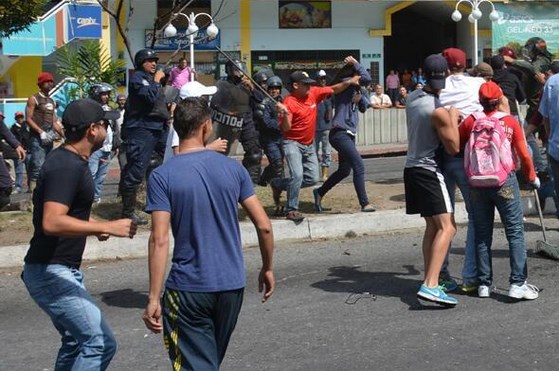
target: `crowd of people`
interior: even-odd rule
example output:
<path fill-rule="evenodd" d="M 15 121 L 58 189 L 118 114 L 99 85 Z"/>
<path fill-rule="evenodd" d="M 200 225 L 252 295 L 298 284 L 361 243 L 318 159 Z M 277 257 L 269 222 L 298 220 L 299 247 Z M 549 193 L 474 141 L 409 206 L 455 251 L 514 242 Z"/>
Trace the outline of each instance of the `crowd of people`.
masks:
<path fill-rule="evenodd" d="M 23 191 L 22 167 L 28 168 L 28 189 L 32 191 L 34 232 L 26 257 L 22 279 L 33 300 L 50 316 L 63 341 L 55 363 L 57 369 L 106 369 L 116 351 L 116 340 L 103 316 L 87 292 L 80 269 L 87 236 L 134 238 L 138 226 L 149 222 L 136 211 L 137 190 L 147 177 L 146 212 L 152 217 L 149 244 L 149 299 L 143 317 L 146 327 L 156 333 L 162 332 L 170 359 L 177 369 L 219 369 L 239 314 L 246 285 L 237 206 L 243 207 L 257 231 L 262 260 L 258 281 L 263 303 L 274 293 L 272 225 L 254 191 L 254 185 L 271 186 L 277 213 L 298 224 L 305 218 L 299 211 L 299 190 L 322 183 L 313 189 L 315 212 L 324 212 L 323 202 L 329 191 L 353 171 L 353 181 L 361 212 L 374 212 L 365 188 L 363 161 L 355 145 L 360 112 L 393 106 L 406 110 L 409 143 L 404 175 L 407 214 L 420 214 L 427 222 L 422 245 L 425 267 L 417 298 L 453 307 L 459 302 L 448 293 L 459 289 L 489 298 L 494 288 L 491 258 L 491 247 L 495 207 L 501 215 L 510 250 L 509 297 L 530 300 L 538 298 L 539 288 L 527 282 L 528 271 L 520 192 L 522 182 L 537 190 L 541 185 L 540 177 L 551 172 L 546 182 L 559 178 L 559 122 L 557 90 L 559 63 L 552 61 L 542 39 L 532 37 L 524 47 L 524 58 L 518 58 L 510 48 L 503 48 L 487 62 L 467 69 L 465 52 L 455 47 L 427 57 L 418 73 L 404 71 L 401 84 L 395 71 L 390 71 L 386 93 L 379 83 L 369 95 L 372 80 L 368 71 L 351 55 L 343 60 L 344 66 L 329 80 L 324 70 L 317 71 L 315 80 L 306 71 L 293 71 L 286 82 L 267 68 L 250 77 L 243 62 L 231 58 L 226 65 L 227 78 L 213 86 L 202 85 L 183 58 L 168 76 L 158 67 L 159 55 L 147 48 L 135 54 L 135 72 L 129 80 L 128 97 L 117 95 L 115 104 L 111 102 L 112 86 L 101 82 L 90 85 L 89 97 L 69 103 L 60 120 L 56 114 L 56 104 L 48 94 L 54 82 L 49 72 L 38 75 L 39 92 L 28 99 L 25 113 L 17 111 L 11 131 L 0 124 L 1 134 L 15 151 L 16 191 Z M 112 158 L 117 156 L 121 170 L 119 192 L 122 199 L 122 218 L 114 221 L 96 221 L 91 215 L 91 206 L 102 198 L 102 185 Z M 469 220 L 461 286 L 448 271 L 449 249 L 456 231 L 453 213 L 455 191 L 458 186 L 464 198 Z M 538 163 L 539 146 L 525 139 L 542 128 L 549 138 L 549 162 Z M 234 141 L 240 140 L 245 153 L 241 164 L 227 156 Z M 0 166 L 1 201 L 8 202 L 12 184 L 7 188 L 5 167 Z M 175 240 L 171 268 L 165 281 L 171 231 Z M 527 116 L 521 124 L 518 106 L 526 98 L 530 104 Z M 338 152 L 338 169 L 330 174 L 331 146 Z M 499 143 L 492 147 L 478 147 L 480 132 L 486 142 Z M 268 167 L 261 171 L 262 153 L 268 158 Z M 286 208 L 281 207 L 281 192 L 287 192 Z M 60 136 L 65 140 L 55 151 L 53 143 Z M 497 148 L 499 156 L 490 156 L 492 148 Z"/>

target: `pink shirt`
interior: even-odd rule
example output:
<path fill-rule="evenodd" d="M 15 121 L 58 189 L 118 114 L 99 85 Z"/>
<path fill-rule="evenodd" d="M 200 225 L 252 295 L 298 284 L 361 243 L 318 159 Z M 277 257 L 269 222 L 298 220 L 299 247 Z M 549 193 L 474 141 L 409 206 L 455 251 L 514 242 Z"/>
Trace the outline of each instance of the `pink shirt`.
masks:
<path fill-rule="evenodd" d="M 182 70 L 178 67 L 174 67 L 171 71 L 169 76 L 169 80 L 172 86 L 178 89 L 179 89 L 185 84 L 190 81 L 191 71 L 190 67 L 186 67 Z"/>
<path fill-rule="evenodd" d="M 399 78 L 398 76 L 394 74 L 394 75 L 389 74 L 386 78 L 386 85 L 387 89 L 396 89 L 399 87 L 400 81 L 399 83 Z"/>

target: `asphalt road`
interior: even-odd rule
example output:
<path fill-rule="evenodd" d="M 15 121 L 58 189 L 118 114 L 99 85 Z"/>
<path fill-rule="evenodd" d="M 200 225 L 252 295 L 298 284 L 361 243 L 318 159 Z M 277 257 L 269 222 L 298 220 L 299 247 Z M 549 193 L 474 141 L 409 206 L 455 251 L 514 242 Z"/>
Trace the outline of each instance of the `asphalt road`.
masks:
<path fill-rule="evenodd" d="M 260 256 L 256 248 L 245 249 L 248 281 L 243 310 L 221 370 L 415 370 L 556 370 L 559 359 L 557 354 L 559 302 L 557 279 L 559 264 L 530 255 L 529 262 L 530 281 L 543 289 L 538 300 L 531 302 L 513 302 L 505 295 L 508 285 L 508 253 L 501 228 L 494 233 L 494 274 L 499 293 L 488 299 L 459 295 L 459 306 L 452 309 L 420 304 L 415 297 L 422 275 L 420 244 L 422 231 L 418 230 L 349 239 L 281 243 L 276 247 L 275 262 L 277 290 L 268 303 L 261 305 L 255 288 Z M 117 337 L 120 348 L 111 365 L 110 370 L 169 370 L 161 337 L 147 332 L 140 318 L 146 299 L 147 277 L 145 260 L 84 263 L 86 284 L 105 314 Z M 0 276 L 0 370 L 51 370 L 60 338 L 47 318 L 29 298 L 16 272 L 3 272 Z M 465 229 L 461 227 L 451 253 L 451 268 L 457 277 L 462 263 Z M 527 247 L 532 248 L 541 236 L 535 218 L 527 220 Z M 550 241 L 559 241 L 558 220 L 548 218 Z"/>

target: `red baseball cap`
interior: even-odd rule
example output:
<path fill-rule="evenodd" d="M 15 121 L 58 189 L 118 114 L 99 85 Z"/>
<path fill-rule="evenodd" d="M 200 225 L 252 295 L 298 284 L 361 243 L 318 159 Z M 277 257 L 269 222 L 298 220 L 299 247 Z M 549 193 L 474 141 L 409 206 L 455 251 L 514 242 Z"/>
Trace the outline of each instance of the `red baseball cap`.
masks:
<path fill-rule="evenodd" d="M 466 56 L 465 52 L 460 49 L 456 48 L 448 48 L 443 50 L 442 55 L 447 61 L 450 70 L 462 69 L 466 67 Z"/>
<path fill-rule="evenodd" d="M 479 93 L 479 100 L 482 101 L 487 101 L 496 100 L 503 96 L 503 93 L 500 87 L 494 82 L 490 81 L 485 83 L 480 86 Z"/>
<path fill-rule="evenodd" d="M 25 116 L 23 112 L 21 111 L 17 111 L 14 116 L 15 118 L 19 117 L 23 117 Z"/>
<path fill-rule="evenodd" d="M 4 118 L 5 117 L 3 112 L 1 110 L 0 112 L 0 117 Z"/>
<path fill-rule="evenodd" d="M 499 55 L 504 56 L 508 56 L 514 59 L 518 58 L 517 57 L 515 52 L 512 48 L 508 47 L 502 47 L 498 49 Z"/>
<path fill-rule="evenodd" d="M 38 81 L 37 84 L 40 85 L 41 85 L 46 82 L 54 82 L 54 79 L 51 73 L 47 72 L 41 72 L 38 77 Z"/>

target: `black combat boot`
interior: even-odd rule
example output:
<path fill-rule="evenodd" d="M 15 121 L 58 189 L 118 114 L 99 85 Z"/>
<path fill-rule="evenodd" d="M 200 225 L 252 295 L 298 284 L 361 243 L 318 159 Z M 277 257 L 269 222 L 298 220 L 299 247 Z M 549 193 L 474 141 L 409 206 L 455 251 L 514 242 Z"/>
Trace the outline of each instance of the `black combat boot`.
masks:
<path fill-rule="evenodd" d="M 147 225 L 148 221 L 135 213 L 136 199 L 136 191 L 121 191 L 122 203 L 123 204 L 122 215 L 123 218 L 129 218 L 138 225 Z"/>

